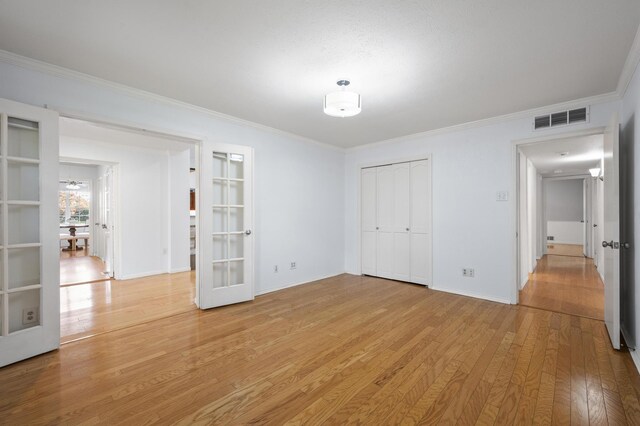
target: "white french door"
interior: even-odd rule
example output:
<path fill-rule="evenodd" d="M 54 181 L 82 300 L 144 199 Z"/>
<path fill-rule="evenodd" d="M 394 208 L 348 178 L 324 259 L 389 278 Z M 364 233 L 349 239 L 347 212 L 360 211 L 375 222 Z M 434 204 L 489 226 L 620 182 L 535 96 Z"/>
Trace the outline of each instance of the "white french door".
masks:
<path fill-rule="evenodd" d="M 58 348 L 60 337 L 59 301 L 59 236 L 58 209 L 58 113 L 51 111 L 0 99 L 0 174 L 1 178 L 0 192 L 0 367 Z"/>
<path fill-rule="evenodd" d="M 602 244 L 604 252 L 605 324 L 609 334 L 612 345 L 615 349 L 620 349 L 620 213 L 619 174 L 619 123 L 617 113 L 612 119 L 604 134 L 604 183 L 603 187 L 604 205 L 604 240 Z"/>
<path fill-rule="evenodd" d="M 203 141 L 200 159 L 199 214 L 199 289 L 198 306 L 202 309 L 206 309 L 250 300 L 254 299 L 254 283 L 253 260 L 254 247 L 253 220 L 253 149 L 249 147 Z"/>

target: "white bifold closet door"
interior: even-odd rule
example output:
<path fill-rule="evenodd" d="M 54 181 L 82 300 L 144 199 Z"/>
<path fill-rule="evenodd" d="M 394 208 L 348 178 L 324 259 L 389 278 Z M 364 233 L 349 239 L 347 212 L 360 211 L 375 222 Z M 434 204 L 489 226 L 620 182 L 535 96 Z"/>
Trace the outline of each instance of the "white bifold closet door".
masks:
<path fill-rule="evenodd" d="M 361 182 L 361 269 L 363 274 L 422 284 L 429 284 L 431 269 L 431 197 L 430 168 L 428 160 L 415 161 L 362 169 Z"/>

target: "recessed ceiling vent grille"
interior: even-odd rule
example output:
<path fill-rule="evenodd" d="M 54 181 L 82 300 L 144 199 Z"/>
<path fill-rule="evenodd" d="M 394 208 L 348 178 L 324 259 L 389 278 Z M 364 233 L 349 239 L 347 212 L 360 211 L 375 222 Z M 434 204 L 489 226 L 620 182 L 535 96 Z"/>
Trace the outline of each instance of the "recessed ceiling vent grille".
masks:
<path fill-rule="evenodd" d="M 534 118 L 534 130 L 549 128 L 571 124 L 584 123 L 588 122 L 589 116 L 589 112 L 588 107 L 587 107 L 538 116 Z"/>

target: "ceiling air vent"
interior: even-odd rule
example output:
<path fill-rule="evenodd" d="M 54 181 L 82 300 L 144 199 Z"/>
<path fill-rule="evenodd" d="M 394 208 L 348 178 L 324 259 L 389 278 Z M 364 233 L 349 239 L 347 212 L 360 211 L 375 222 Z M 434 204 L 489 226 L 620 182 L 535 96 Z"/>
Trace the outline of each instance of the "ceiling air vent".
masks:
<path fill-rule="evenodd" d="M 579 109 L 575 109 L 568 112 L 569 119 L 568 120 L 569 124 L 582 122 L 586 122 L 587 120 L 587 109 L 585 108 L 581 108 Z"/>
<path fill-rule="evenodd" d="M 588 122 L 589 115 L 588 112 L 588 107 L 587 107 L 538 116 L 534 118 L 534 130 L 566 125 L 571 124 Z"/>
<path fill-rule="evenodd" d="M 551 126 L 565 125 L 569 122 L 567 121 L 568 117 L 568 113 L 569 112 L 565 111 L 563 112 L 555 113 L 551 114 Z"/>

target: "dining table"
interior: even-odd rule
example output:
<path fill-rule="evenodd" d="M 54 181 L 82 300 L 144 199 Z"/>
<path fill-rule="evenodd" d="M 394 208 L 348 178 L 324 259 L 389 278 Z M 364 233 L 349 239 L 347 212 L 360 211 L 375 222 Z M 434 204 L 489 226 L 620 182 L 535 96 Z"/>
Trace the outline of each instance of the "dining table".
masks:
<path fill-rule="evenodd" d="M 88 228 L 89 226 L 88 224 L 76 223 L 60 223 L 60 229 L 68 229 L 71 237 L 75 237 L 76 235 L 77 229 L 82 228 Z M 69 246 L 63 251 L 75 251 L 75 245 L 74 240 L 68 240 Z"/>

